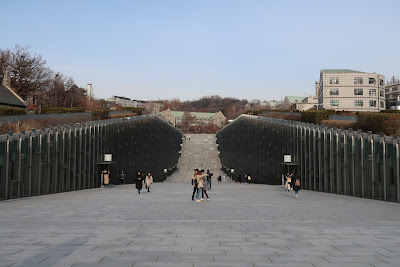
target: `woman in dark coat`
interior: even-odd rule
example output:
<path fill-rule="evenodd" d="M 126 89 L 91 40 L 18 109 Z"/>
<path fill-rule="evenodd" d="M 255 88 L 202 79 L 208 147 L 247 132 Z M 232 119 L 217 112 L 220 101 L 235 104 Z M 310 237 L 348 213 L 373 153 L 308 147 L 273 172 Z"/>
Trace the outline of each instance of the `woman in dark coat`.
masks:
<path fill-rule="evenodd" d="M 298 197 L 298 192 L 301 188 L 301 182 L 300 177 L 297 173 L 292 179 L 292 183 L 293 189 L 295 191 L 295 195 L 297 199 Z"/>
<path fill-rule="evenodd" d="M 142 190 L 143 180 L 143 176 L 140 171 L 137 173 L 136 182 L 136 188 L 139 194 L 140 194 L 141 188 Z"/>

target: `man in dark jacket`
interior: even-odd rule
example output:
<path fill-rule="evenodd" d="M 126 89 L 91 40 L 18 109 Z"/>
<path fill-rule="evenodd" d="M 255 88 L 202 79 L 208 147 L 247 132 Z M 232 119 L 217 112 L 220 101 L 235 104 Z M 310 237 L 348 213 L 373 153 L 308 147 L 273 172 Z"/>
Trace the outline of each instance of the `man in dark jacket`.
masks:
<path fill-rule="evenodd" d="M 143 176 L 141 172 L 140 171 L 137 173 L 136 182 L 136 188 L 139 194 L 140 194 L 141 188 L 142 190 L 143 180 Z"/>

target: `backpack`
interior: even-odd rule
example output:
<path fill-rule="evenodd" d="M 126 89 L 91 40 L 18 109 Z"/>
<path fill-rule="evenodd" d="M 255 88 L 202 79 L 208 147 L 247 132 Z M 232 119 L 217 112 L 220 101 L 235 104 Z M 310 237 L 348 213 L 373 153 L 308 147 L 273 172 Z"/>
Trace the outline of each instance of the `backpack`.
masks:
<path fill-rule="evenodd" d="M 296 179 L 295 182 L 295 186 L 300 186 L 300 179 Z"/>

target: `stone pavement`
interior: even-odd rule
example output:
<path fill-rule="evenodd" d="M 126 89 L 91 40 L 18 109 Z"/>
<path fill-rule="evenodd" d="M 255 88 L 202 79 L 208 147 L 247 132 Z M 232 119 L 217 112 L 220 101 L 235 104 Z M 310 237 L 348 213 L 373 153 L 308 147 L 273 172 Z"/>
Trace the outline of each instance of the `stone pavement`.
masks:
<path fill-rule="evenodd" d="M 12 200 L 0 202 L 0 266 L 180 266 L 184 267 L 221 266 L 237 267 L 248 266 L 254 267 L 267 266 L 400 266 L 400 205 L 392 203 L 301 190 L 299 199 L 295 199 L 293 192 L 285 192 L 281 186 L 254 185 L 227 183 L 219 184 L 214 181 L 209 200 L 197 203 L 191 201 L 192 186 L 188 183 L 155 183 L 150 194 L 144 191 L 139 196 L 133 185 L 116 186 L 106 189 L 94 189 Z"/>

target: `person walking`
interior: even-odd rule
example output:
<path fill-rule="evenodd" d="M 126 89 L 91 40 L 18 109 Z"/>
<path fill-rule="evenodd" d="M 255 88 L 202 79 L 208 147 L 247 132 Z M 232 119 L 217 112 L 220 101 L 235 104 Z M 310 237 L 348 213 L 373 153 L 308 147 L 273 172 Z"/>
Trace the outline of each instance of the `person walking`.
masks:
<path fill-rule="evenodd" d="M 197 182 L 197 191 L 196 202 L 201 202 L 200 196 L 201 196 L 204 186 L 204 178 L 206 175 L 201 173 L 201 172 L 197 170 L 195 177 L 195 178 Z"/>
<path fill-rule="evenodd" d="M 141 188 L 142 190 L 143 180 L 143 176 L 140 171 L 138 171 L 136 179 L 136 188 L 139 194 L 140 194 Z"/>
<path fill-rule="evenodd" d="M 148 192 L 150 192 L 150 186 L 153 182 L 153 178 L 150 172 L 149 171 L 145 179 L 146 189 L 147 187 Z"/>
<path fill-rule="evenodd" d="M 120 182 L 122 184 L 120 185 L 125 184 L 126 173 L 125 175 L 124 171 L 121 171 L 120 178 Z"/>
<path fill-rule="evenodd" d="M 251 176 L 249 175 L 247 175 L 248 184 L 250 185 L 251 181 Z"/>
<path fill-rule="evenodd" d="M 289 173 L 286 173 L 288 174 L 284 177 L 286 178 L 285 185 L 285 191 L 290 191 L 291 185 L 291 177 Z"/>
<path fill-rule="evenodd" d="M 238 181 L 241 185 L 242 180 L 242 176 L 240 173 L 238 177 Z"/>
<path fill-rule="evenodd" d="M 298 198 L 298 193 L 301 188 L 301 180 L 299 175 L 297 173 L 292 180 L 293 190 L 294 188 L 296 198 Z"/>

